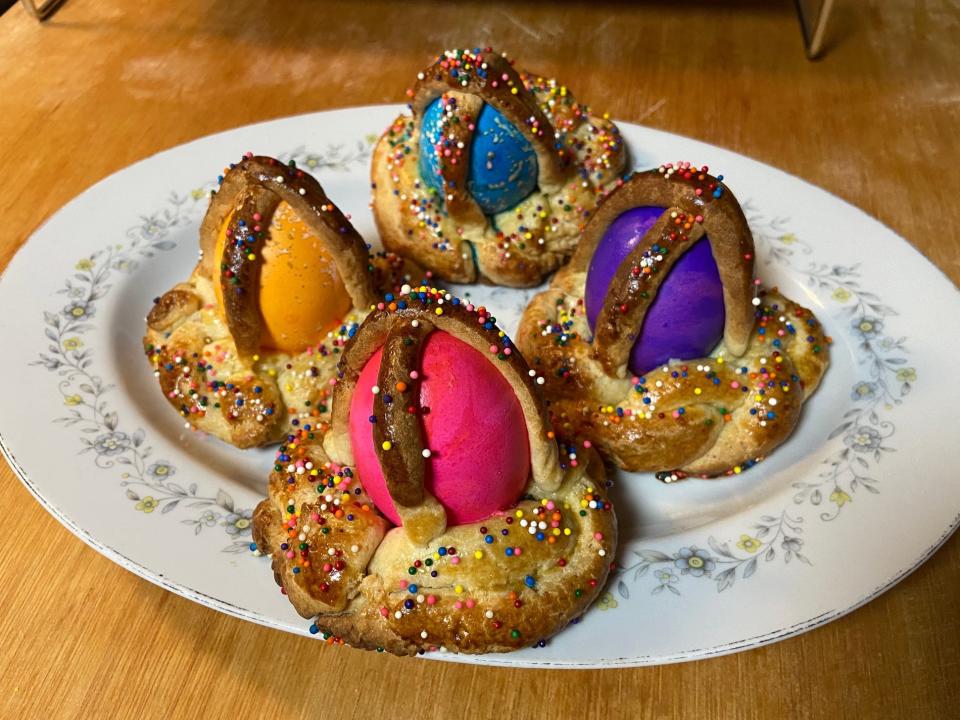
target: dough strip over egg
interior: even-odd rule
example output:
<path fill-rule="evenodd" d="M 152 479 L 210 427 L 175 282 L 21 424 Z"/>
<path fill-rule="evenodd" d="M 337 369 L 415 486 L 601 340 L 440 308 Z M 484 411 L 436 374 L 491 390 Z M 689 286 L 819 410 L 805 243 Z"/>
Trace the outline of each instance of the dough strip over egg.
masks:
<path fill-rule="evenodd" d="M 385 344 L 392 328 L 407 321 L 411 324 L 426 322 L 479 350 L 503 375 L 513 389 L 522 408 L 530 441 L 531 463 L 534 483 L 550 492 L 560 485 L 562 475 L 548 416 L 528 367 L 511 341 L 495 324 L 495 319 L 486 308 L 464 303 L 439 289 L 422 286 L 390 302 L 378 304 L 347 344 L 339 362 L 339 378 L 334 389 L 331 428 L 324 441 L 324 447 L 328 455 L 337 462 L 352 466 L 354 459 L 348 431 L 350 406 L 349 399 L 355 391 L 360 372 L 374 353 Z"/>
<path fill-rule="evenodd" d="M 718 177 L 711 176 L 705 170 L 682 164 L 634 174 L 604 199 L 584 230 L 582 238 L 570 262 L 570 271 L 586 273 L 597 246 L 610 226 L 622 213 L 640 206 L 665 207 L 664 214 L 638 246 L 645 246 L 658 229 L 667 234 L 661 236 L 661 242 L 673 255 L 676 244 L 685 249 L 693 245 L 688 240 L 707 234 L 722 284 L 725 309 L 724 343 L 730 352 L 739 355 L 745 351 L 754 325 L 754 296 L 753 273 L 755 251 L 751 232 L 737 200 Z M 599 356 L 607 373 L 613 377 L 625 377 L 630 345 L 624 352 L 625 337 L 618 337 L 613 350 L 602 349 Z M 597 322 L 597 333 L 610 340 L 612 335 L 600 326 L 611 317 L 609 301 Z M 628 257 L 611 285 L 615 288 L 623 282 L 623 274 L 631 272 L 634 265 L 627 266 Z M 637 306 L 631 308 L 631 314 L 636 311 L 642 323 L 643 314 Z M 647 305 L 653 302 L 654 294 L 650 292 Z M 613 366 L 614 357 L 620 362 Z"/>
<path fill-rule="evenodd" d="M 446 529 L 446 514 L 443 507 L 425 488 L 426 463 L 423 454 L 424 443 L 419 410 L 419 375 L 416 371 L 424 342 L 434 327 L 429 321 L 403 318 L 390 327 L 384 345 L 378 376 L 379 391 L 374 401 L 374 421 L 372 429 L 375 450 L 387 488 L 407 531 L 416 542 L 425 544 Z"/>
<path fill-rule="evenodd" d="M 317 180 L 303 171 L 268 157 L 247 155 L 224 176 L 219 190 L 213 197 L 200 229 L 201 260 L 200 268 L 205 276 L 214 280 L 219 277 L 224 299 L 226 320 L 241 354 L 248 356 L 258 352 L 261 343 L 262 323 L 258 302 L 260 274 L 263 262 L 262 250 L 271 218 L 279 203 L 286 202 L 301 220 L 319 239 L 335 263 L 354 307 L 366 308 L 377 302 L 369 278 L 370 264 L 365 243 L 342 212 L 328 198 Z M 227 237 L 222 257 L 216 257 L 217 240 L 225 225 Z"/>
<path fill-rule="evenodd" d="M 470 58 L 467 51 L 450 51 L 461 54 L 468 62 L 450 63 L 447 54 L 441 55 L 434 64 L 420 73 L 414 90 L 411 106 L 415 121 L 415 136 L 419 137 L 421 119 L 427 107 L 434 99 L 448 93 L 460 98 L 472 96 L 480 101 L 475 108 L 475 115 L 485 102 L 494 107 L 516 126 L 531 143 L 537 156 L 540 171 L 538 182 L 540 188 L 548 192 L 560 190 L 570 177 L 571 165 L 569 156 L 559 154 L 555 144 L 555 130 L 516 70 L 506 58 L 493 52 L 485 52 Z"/>
<path fill-rule="evenodd" d="M 657 290 L 680 257 L 703 235 L 703 228 L 698 225 L 690 229 L 689 234 L 677 235 L 674 222 L 686 218 L 685 214 L 677 208 L 668 208 L 647 232 L 622 263 L 614 276 L 596 323 L 594 342 L 594 353 L 608 373 L 620 377 L 625 377 L 630 353 L 648 310 L 655 300 Z"/>

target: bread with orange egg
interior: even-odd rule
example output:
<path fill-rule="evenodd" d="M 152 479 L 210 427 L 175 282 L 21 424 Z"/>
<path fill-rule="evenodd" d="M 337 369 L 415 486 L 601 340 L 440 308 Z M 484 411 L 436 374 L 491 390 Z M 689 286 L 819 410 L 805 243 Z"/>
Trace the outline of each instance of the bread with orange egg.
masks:
<path fill-rule="evenodd" d="M 320 426 L 327 420 L 331 378 L 342 346 L 382 293 L 404 284 L 410 265 L 392 254 L 370 254 L 362 238 L 313 177 L 292 164 L 250 154 L 224 172 L 219 189 L 213 193 L 200 230 L 201 258 L 189 279 L 158 298 L 148 315 L 144 346 L 165 397 L 189 425 L 244 449 L 278 441 L 292 425 Z"/>

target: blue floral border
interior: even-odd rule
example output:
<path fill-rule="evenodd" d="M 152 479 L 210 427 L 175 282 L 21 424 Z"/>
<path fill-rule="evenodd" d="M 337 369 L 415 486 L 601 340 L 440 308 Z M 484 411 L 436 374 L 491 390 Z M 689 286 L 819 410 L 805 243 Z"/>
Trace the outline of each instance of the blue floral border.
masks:
<path fill-rule="evenodd" d="M 209 528 L 222 527 L 229 541 L 222 551 L 235 554 L 249 551 L 252 508 L 237 508 L 231 495 L 221 488 L 214 493 L 203 493 L 196 482 L 187 483 L 174 480 L 179 470 L 168 460 L 155 458 L 142 427 L 132 431 L 121 426 L 120 418 L 107 399 L 114 387 L 93 372 L 93 351 L 84 344 L 84 336 L 92 330 L 99 303 L 110 291 L 117 274 L 131 274 L 142 261 L 177 246 L 168 236 L 176 228 L 189 223 L 206 208 L 208 196 L 215 185 L 212 181 L 185 194 L 170 193 L 162 210 L 142 217 L 126 231 L 127 243 L 112 244 L 76 261 L 73 274 L 56 293 L 67 299 L 61 309 L 43 312 L 45 335 L 50 345 L 31 363 L 57 375 L 65 412 L 52 422 L 80 431 L 80 454 L 90 455 L 99 470 L 120 470 L 120 486 L 136 511 L 149 515 L 157 511 L 162 515 L 178 511 L 186 515 L 180 522 L 193 528 L 194 536 Z M 330 144 L 323 153 L 309 152 L 303 145 L 277 157 L 284 162 L 293 161 L 311 171 L 326 169 L 346 172 L 354 164 L 367 164 L 376 137 L 369 136 L 355 143 Z"/>
<path fill-rule="evenodd" d="M 761 565 L 781 558 L 786 565 L 794 561 L 812 566 L 811 560 L 803 553 L 805 524 L 808 511 L 813 508 L 819 521 L 832 522 L 853 502 L 859 491 L 879 494 L 879 481 L 871 475 L 885 454 L 896 451 L 887 441 L 895 434 L 895 426 L 887 415 L 903 402 L 917 379 L 916 369 L 907 365 L 907 337 L 886 334 L 888 320 L 899 314 L 876 294 L 862 287 L 860 265 L 829 265 L 812 261 L 812 247 L 787 229 L 789 218 L 767 217 L 745 202 L 744 207 L 764 267 L 778 263 L 806 281 L 809 286 L 843 307 L 852 331 L 860 340 L 857 348 L 861 378 L 850 388 L 852 407 L 828 436 L 834 448 L 824 460 L 817 480 L 794 482 L 793 509 L 785 508 L 778 514 L 764 514 L 736 539 L 720 540 L 710 535 L 703 545 L 691 545 L 669 553 L 653 548 L 630 551 L 630 560 L 619 567 L 614 584 L 619 597 L 629 599 L 632 585 L 638 584 L 653 568 L 651 594 L 681 595 L 680 585 L 691 581 L 712 579 L 719 593 L 754 575 Z M 616 606 L 614 595 L 607 593 L 601 598 L 601 605 Z"/>
<path fill-rule="evenodd" d="M 803 552 L 806 511 L 815 507 L 820 521 L 835 521 L 861 490 L 873 494 L 881 492 L 871 470 L 893 449 L 887 442 L 896 431 L 887 415 L 907 397 L 918 373 L 906 364 L 906 338 L 886 334 L 887 322 L 898 313 L 861 285 L 860 265 L 828 265 L 811 261 L 812 247 L 787 230 L 789 219 L 764 215 L 744 205 L 764 265 L 780 264 L 844 307 L 853 332 L 859 336 L 861 378 L 850 390 L 853 406 L 828 438 L 836 443 L 816 481 L 794 482 L 793 511 L 786 507 L 777 515 L 763 515 L 737 539 L 722 541 L 710 536 L 703 545 L 692 545 L 670 552 L 649 548 L 629 552 L 632 561 L 621 564 L 614 581 L 618 596 L 628 599 L 632 588 L 653 569 L 650 593 L 680 596 L 682 583 L 710 578 L 719 593 L 754 574 L 762 564 L 777 560 L 813 564 Z M 196 536 L 208 528 L 221 527 L 229 538 L 223 552 L 240 553 L 249 549 L 251 508 L 237 508 L 230 494 L 220 488 L 213 494 L 200 493 L 197 483 L 176 482 L 177 468 L 167 460 L 154 458 L 143 429 L 122 430 L 117 412 L 111 410 L 105 397 L 114 388 L 92 372 L 92 351 L 84 345 L 83 336 L 91 330 L 99 301 L 110 291 L 116 273 L 133 273 L 140 261 L 176 247 L 168 237 L 172 229 L 191 221 L 204 207 L 213 182 L 182 195 L 172 192 L 162 210 L 142 218 L 126 232 L 128 243 L 111 245 L 78 260 L 74 273 L 57 292 L 67 299 L 59 310 L 43 312 L 44 332 L 51 345 L 32 363 L 56 374 L 66 413 L 53 422 L 80 430 L 81 454 L 91 454 L 98 469 L 120 471 L 120 484 L 134 509 L 147 515 L 186 511 L 182 523 L 192 527 Z M 375 137 L 369 136 L 354 144 L 331 144 L 323 153 L 314 153 L 301 146 L 279 157 L 283 161 L 293 160 L 311 171 L 326 169 L 344 171 L 368 161 Z M 606 592 L 596 605 L 601 611 L 617 607 L 617 599 Z"/>

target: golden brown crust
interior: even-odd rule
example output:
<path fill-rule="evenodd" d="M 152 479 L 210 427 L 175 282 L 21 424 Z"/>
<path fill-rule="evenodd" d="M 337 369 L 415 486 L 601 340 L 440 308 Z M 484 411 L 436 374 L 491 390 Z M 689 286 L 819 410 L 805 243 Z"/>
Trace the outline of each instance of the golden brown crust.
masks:
<path fill-rule="evenodd" d="M 335 374 L 337 360 L 350 330 L 362 320 L 364 314 L 354 310 L 344 321 L 344 325 L 321 339 L 310 351 L 295 356 L 273 351 L 247 357 L 239 352 L 218 307 L 212 282 L 195 270 L 188 283 L 182 283 L 161 297 L 150 313 L 144 339 L 144 349 L 155 370 L 164 396 L 190 425 L 241 448 L 254 447 L 279 441 L 293 420 L 305 423 L 324 424 L 329 420 L 330 380 Z"/>
<path fill-rule="evenodd" d="M 181 283 L 158 299 L 148 316 L 143 348 L 154 367 L 164 396 L 190 425 L 242 448 L 277 442 L 293 421 L 323 428 L 329 418 L 330 385 L 342 347 L 380 293 L 399 290 L 402 284 L 419 277 L 420 269 L 396 256 L 383 253 L 370 257 L 358 234 L 310 175 L 269 158 L 249 156 L 226 172 L 219 192 L 213 196 L 201 228 L 202 258 L 187 283 Z M 242 249 L 262 243 L 264 231 L 281 199 L 287 203 L 332 252 L 354 305 L 341 326 L 302 353 L 295 355 L 260 348 L 261 318 L 256 302 L 259 279 L 259 251 L 252 262 Z M 226 242 L 222 259 L 215 258 L 218 235 L 226 229 L 235 242 Z M 223 308 L 219 302 L 215 285 L 220 285 Z"/>
<path fill-rule="evenodd" d="M 379 236 L 387 249 L 405 258 L 417 258 L 417 262 L 426 266 L 437 277 L 455 282 L 472 283 L 478 280 L 478 271 L 470 246 L 460 242 L 445 244 L 441 238 L 427 239 L 430 234 L 414 227 L 408 216 L 415 211 L 416 200 L 412 189 L 417 180 L 409 174 L 414 166 L 404 156 L 408 145 L 403 141 L 392 142 L 383 136 L 372 152 L 371 177 L 373 188 L 374 217 Z M 437 247 L 426 250 L 422 249 L 425 242 L 437 243 Z M 410 118 L 402 117 L 397 120 L 407 124 Z M 402 184 L 403 190 L 395 188 Z"/>
<path fill-rule="evenodd" d="M 279 450 L 268 484 L 268 497 L 258 505 L 253 515 L 253 539 L 260 551 L 271 554 L 275 576 L 296 609 L 303 617 L 311 617 L 320 613 L 341 612 L 347 607 L 364 577 L 368 563 L 379 546 L 388 527 L 387 521 L 379 515 L 349 470 L 331 463 L 311 436 L 320 437 L 302 429 Z"/>
<path fill-rule="evenodd" d="M 505 514 L 479 523 L 450 528 L 427 553 L 407 540 L 401 529 L 390 530 L 376 554 L 349 613 L 318 616 L 316 625 L 357 647 L 386 650 L 399 655 L 438 649 L 462 653 L 504 652 L 530 646 L 553 635 L 584 613 L 603 588 L 610 568 L 617 531 L 615 517 L 605 496 L 586 472 L 574 468 L 558 492 L 523 502 Z M 549 525 L 558 522 L 560 533 L 552 545 L 527 531 L 534 519 Z M 592 468 L 603 464 L 594 452 L 582 449 L 577 455 Z M 437 558 L 439 549 L 454 547 L 461 562 L 451 566 L 449 554 Z M 429 558 L 435 562 L 428 568 L 414 565 Z M 496 539 L 493 545 L 485 543 L 487 534 Z M 413 577 L 406 572 L 413 566 L 419 571 Z M 410 591 L 410 581 L 417 583 L 416 593 Z M 554 507 L 545 512 L 544 499 Z M 405 601 L 412 601 L 413 608 L 405 608 Z M 507 546 L 514 554 L 504 554 Z"/>
<path fill-rule="evenodd" d="M 600 457 L 589 447 L 578 448 L 564 468 L 562 485 L 551 493 L 530 485 L 527 498 L 509 510 L 480 522 L 450 527 L 426 547 L 412 539 L 403 527 L 384 532 L 387 525 L 371 506 L 350 468 L 331 463 L 317 444 L 303 431 L 280 449 L 266 498 L 253 513 L 254 540 L 260 551 L 271 556 L 276 580 L 302 617 L 315 618 L 315 628 L 357 647 L 407 654 L 439 649 L 467 653 L 502 652 L 529 646 L 560 631 L 588 608 L 604 586 L 616 548 L 617 530 L 615 515 L 604 491 L 605 475 Z"/>
<path fill-rule="evenodd" d="M 542 334 L 544 329 L 570 321 L 569 311 L 578 301 L 551 288 L 534 299 L 522 318 L 518 343 L 546 379 L 545 394 L 550 400 L 551 417 L 559 431 L 589 438 L 605 456 L 627 471 L 679 471 L 688 475 L 711 476 L 737 472 L 758 462 L 790 435 L 800 415 L 802 403 L 815 390 L 829 362 L 829 340 L 811 312 L 773 291 L 761 293 L 762 303 L 758 308 L 759 321 L 743 355 L 734 355 L 722 344 L 707 358 L 671 362 L 645 374 L 643 378 L 625 379 L 612 386 L 592 355 L 590 344 L 578 335 L 581 330 L 590 333 L 581 315 L 568 330 L 568 341 L 557 345 L 555 333 Z M 559 376 L 552 368 L 576 369 Z"/>
<path fill-rule="evenodd" d="M 200 309 L 201 300 L 192 290 L 189 285 L 178 285 L 160 297 L 148 313 L 147 320 L 148 326 L 158 332 L 164 332 L 181 323 L 188 317 Z"/>
<path fill-rule="evenodd" d="M 774 292 L 755 291 L 752 279 L 753 239 L 734 197 L 718 180 L 688 164 L 679 164 L 676 172 L 655 171 L 634 176 L 602 203 L 570 263 L 555 275 L 548 290 L 533 297 L 521 320 L 517 343 L 533 366 L 543 373 L 553 424 L 563 433 L 576 433 L 593 441 L 604 455 L 627 471 L 659 471 L 674 479 L 689 474 L 708 476 L 738 472 L 763 458 L 790 435 L 800 415 L 802 403 L 817 386 L 829 362 L 829 341 L 812 312 Z M 643 316 L 664 274 L 650 273 L 652 282 L 634 278 L 637 255 L 655 242 L 663 244 L 676 257 L 706 231 L 724 283 L 726 324 L 724 340 L 709 357 L 672 362 L 632 379 L 625 366 Z M 637 206 L 660 206 L 668 209 L 617 272 L 592 339 L 585 315 L 584 298 L 586 278 L 593 252 L 611 223 L 622 213 Z M 680 220 L 675 238 L 663 234 L 673 220 Z"/>
<path fill-rule="evenodd" d="M 359 647 L 408 654 L 440 649 L 466 653 L 501 652 L 529 646 L 554 634 L 586 610 L 606 582 L 617 541 L 616 519 L 605 493 L 605 472 L 599 456 L 586 442 L 580 447 L 566 443 L 563 463 L 528 367 L 483 308 L 475 308 L 426 285 L 411 290 L 371 313 L 343 352 L 334 403 L 333 424 L 321 447 L 319 434 L 300 431 L 281 447 L 269 485 L 269 496 L 254 513 L 254 539 L 260 551 L 272 555 L 275 578 L 304 617 L 317 616 L 312 629 Z M 411 527 L 402 512 L 443 507 L 422 488 L 422 471 L 387 459 L 396 447 L 378 455 L 387 485 L 404 523 L 383 534 L 384 522 L 371 506 L 349 464 L 336 461 L 350 455 L 349 409 L 360 371 L 378 348 L 385 348 L 377 381 L 385 388 L 399 382 L 398 395 L 413 392 L 404 379 L 421 353 L 417 348 L 431 327 L 450 333 L 484 353 L 513 386 L 527 418 L 532 471 L 522 499 L 513 507 L 476 523 L 441 528 L 430 535 Z M 413 442 L 411 452 L 422 447 L 419 427 L 411 431 L 408 424 L 387 421 L 388 431 L 375 439 Z M 342 566 L 320 565 L 317 558 L 339 557 Z M 375 404 L 376 426 L 390 411 Z"/>
<path fill-rule="evenodd" d="M 616 125 L 576 103 L 568 89 L 558 83 L 515 70 L 509 61 L 487 49 L 478 56 L 466 51 L 448 51 L 421 74 L 412 95 L 412 116 L 400 116 L 386 131 L 374 149 L 372 171 L 374 214 L 385 248 L 415 259 L 440 278 L 455 282 L 487 281 L 507 286 L 528 287 L 536 284 L 567 260 L 601 193 L 612 186 L 623 170 L 627 156 Z M 503 113 L 531 143 L 538 158 L 538 189 L 515 207 L 487 218 L 465 190 L 471 135 L 469 124 L 485 101 Z M 443 197 L 436 197 L 419 175 L 419 125 L 424 109 L 440 94 L 460 112 L 459 123 L 450 123 L 450 130 L 455 136 L 456 163 L 444 163 L 441 169 L 445 182 Z"/>

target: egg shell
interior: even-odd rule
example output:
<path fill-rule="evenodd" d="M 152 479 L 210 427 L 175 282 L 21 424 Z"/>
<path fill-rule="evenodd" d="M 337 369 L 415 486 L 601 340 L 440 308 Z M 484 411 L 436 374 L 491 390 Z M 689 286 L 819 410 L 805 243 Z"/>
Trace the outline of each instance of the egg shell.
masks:
<path fill-rule="evenodd" d="M 420 394 L 423 438 L 432 456 L 426 460 L 426 487 L 446 509 L 448 525 L 464 524 L 484 519 L 516 502 L 525 488 L 530 472 L 530 458 L 527 432 L 522 409 L 511 386 L 490 361 L 474 348 L 442 331 L 434 331 L 427 338 L 421 351 Z M 395 524 L 402 524 L 387 489 L 373 443 L 371 418 L 382 353 L 379 349 L 370 359 L 360 374 L 351 402 L 349 427 L 356 468 L 363 487 L 379 510 Z M 384 387 L 381 392 L 392 395 L 394 402 L 403 402 L 403 396 Z"/>
<path fill-rule="evenodd" d="M 327 333 L 338 326 L 352 307 L 352 301 L 340 276 L 335 262 L 320 240 L 302 221 L 287 203 L 281 202 L 276 209 L 262 241 L 257 243 L 251 251 L 261 255 L 260 284 L 258 299 L 262 324 L 261 346 L 265 348 L 297 354 L 320 342 Z M 222 257 L 227 238 L 226 231 L 232 226 L 232 218 L 228 218 L 221 229 L 215 251 L 217 259 Z M 219 307 L 223 308 L 220 283 L 217 277 L 214 287 Z"/>
<path fill-rule="evenodd" d="M 331 330 L 339 326 L 352 307 L 352 301 L 341 278 L 334 260 L 321 241 L 297 216 L 289 205 L 281 203 L 273 216 L 267 240 L 262 251 L 263 259 L 260 282 L 260 305 L 263 322 L 263 343 L 265 347 L 298 353 L 319 342 Z"/>
<path fill-rule="evenodd" d="M 725 317 L 722 286 L 718 270 L 711 251 L 708 238 L 704 236 L 685 252 L 675 263 L 662 283 L 653 302 L 650 306 L 630 355 L 628 366 L 632 373 L 640 375 L 673 359 L 682 360 L 703 357 L 713 349 L 722 337 Z M 642 206 L 626 211 L 614 220 L 598 244 L 590 263 L 586 283 L 585 300 L 588 323 L 592 331 L 615 273 L 628 255 L 663 212 L 665 208 Z"/>
<path fill-rule="evenodd" d="M 515 206 L 536 189 L 538 178 L 538 161 L 532 145 L 516 126 L 494 107 L 485 103 L 478 115 L 471 146 L 467 189 L 486 215 L 493 215 Z M 441 98 L 437 98 L 426 109 L 422 118 L 419 148 L 419 173 L 429 187 L 440 193 L 443 189 L 440 173 L 440 159 L 437 152 L 437 144 L 442 145 L 444 111 Z"/>

